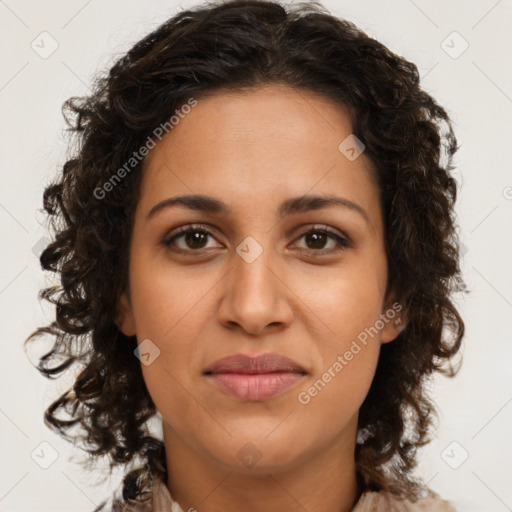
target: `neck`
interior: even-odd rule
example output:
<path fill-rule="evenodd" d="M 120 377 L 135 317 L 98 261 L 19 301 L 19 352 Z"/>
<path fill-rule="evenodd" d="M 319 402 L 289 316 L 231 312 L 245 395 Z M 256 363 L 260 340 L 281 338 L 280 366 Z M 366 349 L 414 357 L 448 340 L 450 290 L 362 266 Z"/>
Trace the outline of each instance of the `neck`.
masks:
<path fill-rule="evenodd" d="M 164 422 L 164 441 L 166 453 L 168 479 L 167 486 L 174 500 L 178 502 L 184 511 L 197 509 L 203 512 L 212 512 L 220 510 L 243 510 L 249 512 L 280 512 L 284 510 L 291 512 L 303 512 L 308 509 L 317 512 L 350 512 L 358 500 L 361 493 L 357 483 L 354 453 L 357 424 L 357 415 L 351 425 L 345 430 L 329 445 L 312 455 L 304 456 L 285 468 L 272 466 L 258 467 L 258 463 L 249 470 L 242 471 L 238 468 L 229 467 L 200 453 L 184 442 L 177 432 Z"/>

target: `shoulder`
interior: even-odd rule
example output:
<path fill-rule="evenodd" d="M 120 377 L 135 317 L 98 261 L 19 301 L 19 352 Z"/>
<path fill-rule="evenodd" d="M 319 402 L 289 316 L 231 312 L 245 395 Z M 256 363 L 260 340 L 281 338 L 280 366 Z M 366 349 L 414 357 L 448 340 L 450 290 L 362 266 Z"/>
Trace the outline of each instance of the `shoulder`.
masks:
<path fill-rule="evenodd" d="M 439 497 L 432 492 L 432 496 L 421 498 L 414 502 L 405 499 L 401 499 L 387 493 L 381 492 L 364 492 L 361 496 L 352 512 L 396 512 L 398 509 L 401 512 L 457 512 L 450 502 Z"/>

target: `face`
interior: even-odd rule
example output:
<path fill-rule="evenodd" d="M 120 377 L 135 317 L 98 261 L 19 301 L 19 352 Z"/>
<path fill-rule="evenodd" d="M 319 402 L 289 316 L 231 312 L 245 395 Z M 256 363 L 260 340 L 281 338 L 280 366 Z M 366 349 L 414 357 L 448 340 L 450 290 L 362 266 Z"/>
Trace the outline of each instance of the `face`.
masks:
<path fill-rule="evenodd" d="M 137 336 L 143 374 L 150 394 L 163 419 L 164 437 L 178 439 L 210 462 L 242 471 L 248 466 L 244 455 L 257 456 L 260 469 L 292 466 L 315 452 L 355 444 L 358 412 L 373 379 L 381 345 L 399 334 L 392 318 L 400 315 L 392 308 L 393 296 L 386 296 L 387 266 L 379 191 L 370 171 L 370 162 L 364 152 L 354 160 L 354 153 L 338 147 L 352 132 L 347 111 L 330 100 L 282 86 L 271 85 L 243 92 L 220 92 L 201 99 L 147 155 L 134 223 L 130 254 L 129 279 L 130 296 L 124 294 L 119 305 L 118 325 L 126 336 Z M 303 371 L 291 373 L 213 377 L 205 372 L 219 359 L 238 354 L 249 356 L 276 354 L 292 359 Z M 183 196 L 208 196 L 212 201 L 181 201 L 166 205 L 161 202 Z M 336 203 L 306 201 L 312 196 L 342 200 Z"/>

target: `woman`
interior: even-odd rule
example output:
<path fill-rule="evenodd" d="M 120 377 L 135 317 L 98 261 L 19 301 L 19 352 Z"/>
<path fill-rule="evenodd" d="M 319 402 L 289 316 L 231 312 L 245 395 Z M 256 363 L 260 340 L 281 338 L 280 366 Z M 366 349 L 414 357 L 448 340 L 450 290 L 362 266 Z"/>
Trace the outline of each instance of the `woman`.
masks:
<path fill-rule="evenodd" d="M 64 165 L 61 177 L 44 191 L 44 206 L 53 221 L 55 237 L 40 257 L 43 269 L 59 273 L 62 287 L 44 289 L 41 296 L 56 305 L 56 322 L 37 330 L 28 340 L 48 333 L 56 338 L 52 351 L 40 359 L 39 370 L 47 376 L 57 376 L 73 364 L 83 364 L 72 388 L 46 410 L 46 423 L 71 441 L 80 441 L 93 460 L 107 456 L 113 465 L 129 465 L 121 493 L 110 506 L 114 511 L 397 511 L 454 511 L 453 507 L 412 476 L 417 449 L 428 442 L 435 409 L 425 390 L 426 381 L 437 371 L 454 376 L 450 361 L 460 348 L 465 326 L 450 296 L 465 289 L 459 266 L 454 217 L 456 182 L 449 174 L 457 144 L 447 112 L 420 88 L 417 68 L 346 21 L 335 18 L 315 2 L 287 7 L 264 1 L 228 1 L 184 11 L 165 22 L 118 60 L 90 97 L 69 99 L 65 105 L 75 118 L 67 121 L 80 140 L 76 155 Z M 148 427 L 153 418 L 161 421 L 162 437 Z"/>

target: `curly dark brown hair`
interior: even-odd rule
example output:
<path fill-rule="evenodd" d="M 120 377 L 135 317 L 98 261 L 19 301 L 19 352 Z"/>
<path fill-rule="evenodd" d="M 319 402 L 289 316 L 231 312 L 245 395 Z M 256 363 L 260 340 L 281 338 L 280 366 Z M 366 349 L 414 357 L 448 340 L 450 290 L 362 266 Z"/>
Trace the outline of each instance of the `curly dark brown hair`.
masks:
<path fill-rule="evenodd" d="M 62 112 L 76 143 L 75 155 L 66 162 L 58 179 L 45 189 L 43 202 L 54 236 L 39 258 L 43 269 L 59 274 L 60 284 L 43 289 L 38 296 L 57 307 L 54 322 L 33 332 L 26 342 L 47 334 L 55 338 L 50 352 L 39 359 L 38 370 L 53 379 L 73 365 L 82 365 L 72 387 L 45 411 L 45 424 L 87 451 L 89 460 L 107 456 L 111 466 L 124 465 L 131 468 L 124 481 L 124 498 L 137 492 L 147 471 L 167 471 L 163 442 L 150 434 L 146 424 L 157 412 L 145 385 L 139 360 L 134 355 L 137 338 L 124 336 L 115 323 L 117 301 L 128 288 L 129 245 L 142 172 L 142 160 L 105 195 L 104 186 L 158 127 L 188 100 L 224 90 L 253 88 L 266 84 L 284 84 L 335 100 L 349 109 L 354 134 L 364 143 L 366 154 L 372 161 L 380 190 L 389 272 L 388 287 L 392 285 L 407 314 L 408 324 L 393 342 L 382 346 L 374 380 L 359 413 L 359 432 L 365 436 L 354 452 L 361 490 L 384 490 L 416 501 L 422 484 L 412 476 L 419 447 L 427 443 L 437 411 L 426 390 L 427 380 L 437 371 L 453 377 L 459 369 L 450 363 L 461 347 L 465 325 L 451 299 L 453 292 L 467 292 L 459 266 L 459 249 L 454 210 L 458 186 L 452 174 L 452 158 L 458 147 L 448 113 L 420 86 L 418 68 L 357 28 L 353 23 L 333 16 L 318 2 L 303 2 L 285 6 L 269 1 L 238 0 L 199 6 L 179 12 L 133 46 L 106 74 L 95 79 L 92 95 L 67 99 Z"/>

